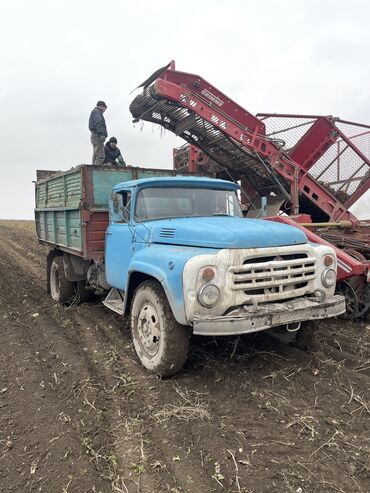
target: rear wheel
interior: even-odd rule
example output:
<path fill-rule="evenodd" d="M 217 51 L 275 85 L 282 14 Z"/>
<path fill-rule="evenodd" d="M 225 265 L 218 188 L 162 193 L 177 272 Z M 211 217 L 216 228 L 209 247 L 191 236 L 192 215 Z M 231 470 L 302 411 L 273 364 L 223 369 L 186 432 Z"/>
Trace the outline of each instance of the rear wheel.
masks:
<path fill-rule="evenodd" d="M 190 336 L 186 326 L 181 325 L 175 320 L 162 287 L 155 281 L 144 281 L 135 291 L 131 307 L 131 328 L 134 348 L 143 366 L 152 372 L 164 377 L 172 376 L 182 369 L 188 354 Z"/>
<path fill-rule="evenodd" d="M 75 295 L 75 290 L 74 283 L 66 278 L 65 275 L 62 256 L 56 256 L 52 261 L 50 268 L 50 291 L 52 299 L 61 303 L 66 304 L 72 302 Z"/>

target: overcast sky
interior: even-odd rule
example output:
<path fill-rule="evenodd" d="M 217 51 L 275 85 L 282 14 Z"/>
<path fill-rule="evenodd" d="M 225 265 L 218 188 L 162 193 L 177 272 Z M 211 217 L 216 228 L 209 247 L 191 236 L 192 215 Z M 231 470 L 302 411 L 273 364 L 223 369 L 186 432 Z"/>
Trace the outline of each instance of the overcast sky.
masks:
<path fill-rule="evenodd" d="M 177 69 L 199 74 L 251 112 L 271 112 L 327 114 L 370 124 L 370 2 L 358 0 L 267 0 L 258 2 L 246 0 L 199 0 L 195 1 L 159 0 L 153 1 L 97 0 L 1 0 L 0 5 L 1 28 L 0 33 L 0 218 L 33 218 L 33 183 L 36 169 L 55 169 L 66 170 L 77 164 L 90 163 L 92 151 L 87 123 L 88 117 L 97 100 L 102 99 L 109 105 L 105 114 L 109 135 L 115 135 L 127 163 L 135 166 L 170 168 L 172 164 L 172 147 L 181 145 L 182 141 L 149 123 L 133 126 L 128 107 L 134 96 L 128 93 L 155 70 L 174 58 Z M 370 217 L 362 203 L 361 215 Z"/>

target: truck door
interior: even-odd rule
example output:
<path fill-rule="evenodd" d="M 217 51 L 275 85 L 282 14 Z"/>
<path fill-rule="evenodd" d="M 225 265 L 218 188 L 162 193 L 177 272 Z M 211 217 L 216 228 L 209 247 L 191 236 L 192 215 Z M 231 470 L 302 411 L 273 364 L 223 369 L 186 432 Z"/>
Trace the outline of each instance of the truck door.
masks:
<path fill-rule="evenodd" d="M 127 273 L 132 254 L 133 229 L 130 223 L 131 219 L 131 190 L 122 190 L 117 193 L 114 193 L 110 202 L 110 223 L 106 232 L 105 257 L 106 277 L 108 282 L 111 286 L 119 289 L 125 291 L 127 282 Z"/>

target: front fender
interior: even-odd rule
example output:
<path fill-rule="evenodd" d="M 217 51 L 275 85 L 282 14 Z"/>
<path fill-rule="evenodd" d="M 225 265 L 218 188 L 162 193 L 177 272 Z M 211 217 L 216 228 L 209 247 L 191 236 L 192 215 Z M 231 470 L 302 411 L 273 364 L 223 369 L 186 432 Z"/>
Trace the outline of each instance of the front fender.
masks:
<path fill-rule="evenodd" d="M 157 279 L 161 284 L 164 290 L 176 321 L 183 325 L 188 325 L 185 310 L 183 287 L 183 271 L 185 263 L 192 257 L 205 253 L 205 249 L 194 248 L 190 247 L 180 247 L 172 245 L 157 245 L 153 244 L 145 248 L 141 249 L 134 254 L 129 266 L 128 279 L 128 290 L 131 276 L 134 272 L 139 272 Z"/>

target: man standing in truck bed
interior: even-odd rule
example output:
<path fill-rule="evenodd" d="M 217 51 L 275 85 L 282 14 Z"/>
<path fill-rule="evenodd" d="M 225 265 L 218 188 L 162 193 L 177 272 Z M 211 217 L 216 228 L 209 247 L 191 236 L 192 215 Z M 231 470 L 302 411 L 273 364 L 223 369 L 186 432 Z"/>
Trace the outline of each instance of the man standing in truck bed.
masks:
<path fill-rule="evenodd" d="M 104 101 L 98 101 L 95 108 L 91 112 L 89 120 L 89 128 L 91 132 L 91 142 L 93 146 L 93 152 L 92 165 L 102 165 L 104 161 L 105 155 L 104 147 L 104 143 L 108 135 L 105 120 L 103 114 L 107 108 L 107 106 Z"/>

